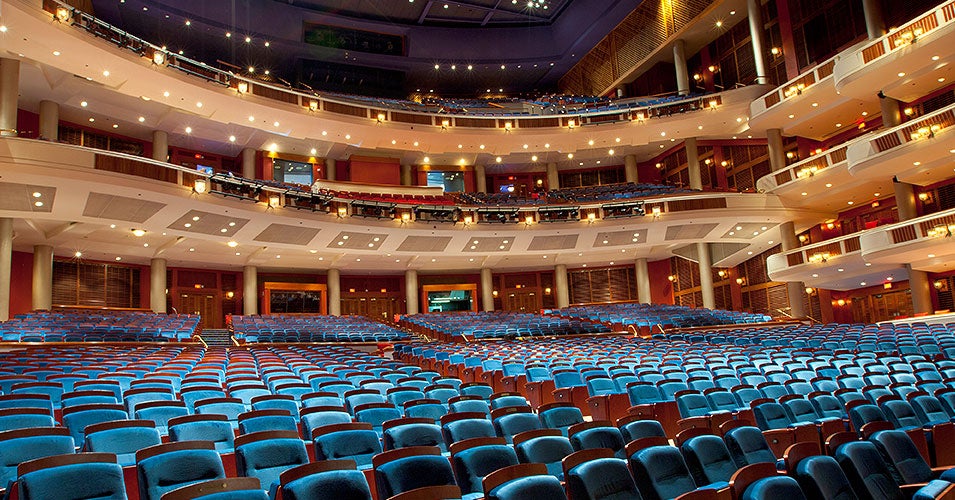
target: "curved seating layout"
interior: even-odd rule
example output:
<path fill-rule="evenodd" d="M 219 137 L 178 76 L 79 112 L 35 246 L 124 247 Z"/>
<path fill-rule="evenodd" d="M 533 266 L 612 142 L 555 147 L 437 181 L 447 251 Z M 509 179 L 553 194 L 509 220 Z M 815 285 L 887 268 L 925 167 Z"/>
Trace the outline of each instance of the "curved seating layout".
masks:
<path fill-rule="evenodd" d="M 186 340 L 192 337 L 199 323 L 199 316 L 186 314 L 176 315 L 159 315 L 149 312 L 132 312 L 122 311 L 96 312 L 63 310 L 52 312 L 35 312 L 17 316 L 9 321 L 0 324 L 0 333 L 3 341 L 39 342 L 46 341 L 101 341 L 112 342 L 135 341 L 175 341 Z"/>
<path fill-rule="evenodd" d="M 260 315 L 256 316 L 232 316 L 231 322 L 236 338 L 252 343 L 261 342 L 344 342 L 397 341 L 409 339 L 408 333 L 361 316 L 288 315 Z"/>

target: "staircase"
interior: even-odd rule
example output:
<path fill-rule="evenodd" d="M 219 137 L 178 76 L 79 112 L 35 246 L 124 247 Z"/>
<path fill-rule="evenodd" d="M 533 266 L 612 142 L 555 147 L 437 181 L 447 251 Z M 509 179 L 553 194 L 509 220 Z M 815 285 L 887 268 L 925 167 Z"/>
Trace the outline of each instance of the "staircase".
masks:
<path fill-rule="evenodd" d="M 204 329 L 200 336 L 207 345 L 211 347 L 229 347 L 233 346 L 231 338 L 231 332 L 227 329 Z"/>

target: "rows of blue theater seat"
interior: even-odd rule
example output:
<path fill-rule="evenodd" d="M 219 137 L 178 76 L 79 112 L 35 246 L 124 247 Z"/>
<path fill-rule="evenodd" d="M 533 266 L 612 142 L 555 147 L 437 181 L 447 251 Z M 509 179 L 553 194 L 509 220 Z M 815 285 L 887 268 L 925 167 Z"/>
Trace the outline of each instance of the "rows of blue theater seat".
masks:
<path fill-rule="evenodd" d="M 765 322 L 772 320 L 769 316 L 736 311 L 714 310 L 666 304 L 619 303 L 603 305 L 575 306 L 553 310 L 545 309 L 544 313 L 562 317 L 584 319 L 626 326 L 649 327 L 660 325 L 666 328 L 678 328 Z"/>
<path fill-rule="evenodd" d="M 439 314 L 427 313 L 400 316 L 400 320 L 454 336 L 461 335 L 478 339 L 495 337 L 516 336 L 525 337 L 601 333 L 609 332 L 609 328 L 604 325 L 582 320 L 551 317 L 528 313 L 501 311 L 486 312 L 444 313 Z"/>
<path fill-rule="evenodd" d="M 0 340 L 16 342 L 58 342 L 97 341 L 113 342 L 176 341 L 186 340 L 192 337 L 199 323 L 199 316 L 187 314 L 160 315 L 148 312 L 113 311 L 109 312 L 67 311 L 45 312 L 39 311 L 20 315 L 0 325 Z"/>
<path fill-rule="evenodd" d="M 362 316 L 294 315 L 268 315 L 244 316 L 232 315 L 231 324 L 236 338 L 252 343 L 259 342 L 391 342 L 405 340 L 410 337 L 408 333 Z"/>
<path fill-rule="evenodd" d="M 467 193 L 458 193 L 454 195 L 461 204 L 477 206 L 498 206 L 502 205 L 511 206 L 556 204 L 569 203 L 592 203 L 601 202 L 624 201 L 663 195 L 684 193 L 689 191 L 673 186 L 654 184 L 619 183 L 615 184 L 554 189 L 525 195 L 520 195 L 508 192 L 486 193 L 477 192 Z"/>

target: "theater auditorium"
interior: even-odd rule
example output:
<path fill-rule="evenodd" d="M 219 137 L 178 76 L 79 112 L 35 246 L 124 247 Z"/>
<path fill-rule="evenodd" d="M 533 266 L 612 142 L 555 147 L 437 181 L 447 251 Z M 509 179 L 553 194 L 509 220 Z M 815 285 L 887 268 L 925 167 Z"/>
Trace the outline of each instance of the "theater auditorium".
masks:
<path fill-rule="evenodd" d="M 232 0 L 8 0 L 0 4 L 0 490 L 11 500 L 415 500 L 420 499 L 561 500 L 955 499 L 955 131 L 955 0 Z"/>

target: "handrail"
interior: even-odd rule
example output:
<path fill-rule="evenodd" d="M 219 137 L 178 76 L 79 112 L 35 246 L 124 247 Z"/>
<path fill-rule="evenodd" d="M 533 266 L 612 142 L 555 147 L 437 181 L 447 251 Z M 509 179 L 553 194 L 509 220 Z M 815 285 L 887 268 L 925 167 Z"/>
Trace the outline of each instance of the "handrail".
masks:
<path fill-rule="evenodd" d="M 866 140 L 872 135 L 867 135 L 862 137 L 854 138 L 846 142 L 831 148 L 819 154 L 813 155 L 769 174 L 760 179 L 773 179 L 769 182 L 761 183 L 757 179 L 757 184 L 771 184 L 762 189 L 772 190 L 797 180 L 810 178 L 820 171 L 847 161 L 847 153 L 848 147 L 857 142 Z"/>
<path fill-rule="evenodd" d="M 193 336 L 194 341 L 195 340 L 199 340 L 197 341 L 202 344 L 204 348 L 208 348 L 208 345 L 201 336 L 197 334 Z"/>
<path fill-rule="evenodd" d="M 799 247 L 779 253 L 787 259 L 788 267 L 809 263 L 826 262 L 831 258 L 861 251 L 859 240 L 863 234 L 874 229 L 867 229 Z M 853 247 L 847 245 L 854 242 Z"/>
<path fill-rule="evenodd" d="M 862 64 L 865 65 L 901 48 L 916 43 L 922 37 L 955 20 L 955 1 L 949 1 L 930 10 L 909 22 L 862 47 L 859 52 L 862 56 Z"/>
<path fill-rule="evenodd" d="M 838 54 L 824 61 L 819 63 L 757 99 L 757 101 L 762 103 L 764 107 L 763 111 L 767 110 L 795 96 L 800 95 L 807 89 L 823 81 L 832 77 L 835 64 L 839 54 Z"/>
<path fill-rule="evenodd" d="M 935 138 L 936 134 L 947 128 L 955 126 L 955 103 L 928 114 L 923 115 L 918 118 L 886 130 L 877 132 L 873 136 L 868 136 L 868 142 L 873 149 L 873 153 L 881 153 L 908 143 Z"/>

